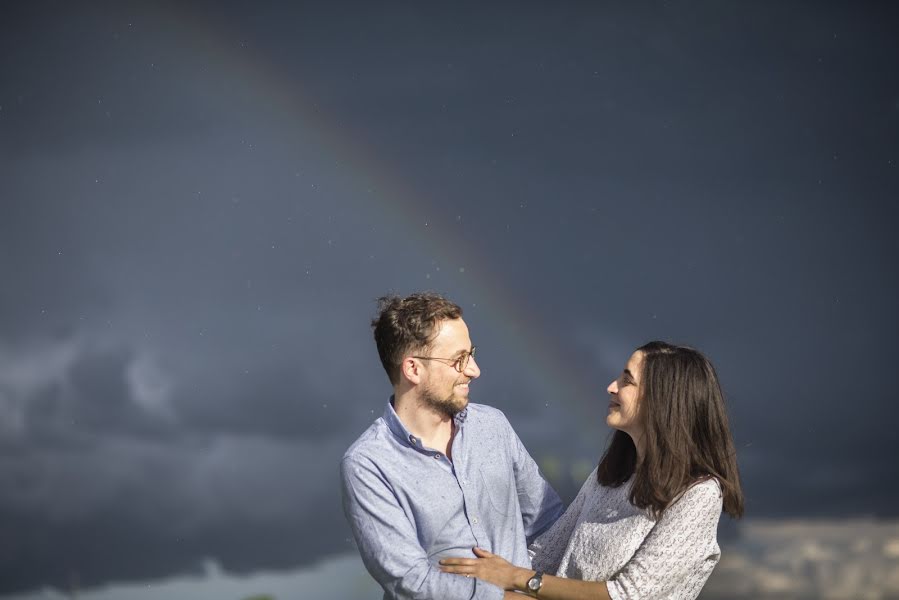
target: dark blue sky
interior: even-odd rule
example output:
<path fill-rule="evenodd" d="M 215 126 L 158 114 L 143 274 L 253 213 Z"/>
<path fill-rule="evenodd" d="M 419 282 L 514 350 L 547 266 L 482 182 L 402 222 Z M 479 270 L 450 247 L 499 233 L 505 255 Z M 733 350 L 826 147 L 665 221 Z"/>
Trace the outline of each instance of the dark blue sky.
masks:
<path fill-rule="evenodd" d="M 654 337 L 694 345 L 712 357 L 728 395 L 751 517 L 899 517 L 895 384 L 897 209 L 899 177 L 899 11 L 888 3 L 666 3 L 647 5 L 499 3 L 446 4 L 346 3 L 328 7 L 270 3 L 9 5 L 0 21 L 0 523 L 0 593 L 78 578 L 84 584 L 188 572 L 210 555 L 237 572 L 308 564 L 320 555 L 352 550 L 338 505 L 337 462 L 345 447 L 382 411 L 389 392 L 368 328 L 377 297 L 389 291 L 440 290 L 463 305 L 483 368 L 472 399 L 502 408 L 564 496 L 570 498 L 605 445 L 604 389 L 635 347 Z"/>

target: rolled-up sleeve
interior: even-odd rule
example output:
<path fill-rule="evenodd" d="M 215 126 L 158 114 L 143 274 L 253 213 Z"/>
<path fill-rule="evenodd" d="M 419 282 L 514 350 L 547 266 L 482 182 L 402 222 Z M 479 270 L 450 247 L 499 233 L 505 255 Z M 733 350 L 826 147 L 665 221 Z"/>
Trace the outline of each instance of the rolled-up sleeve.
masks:
<path fill-rule="evenodd" d="M 720 489 L 716 481 L 711 479 L 691 487 L 665 511 L 628 563 L 606 585 L 612 600 L 643 600 L 653 598 L 696 598 L 721 555 L 716 540 L 717 525 L 722 511 L 722 501 Z"/>
<path fill-rule="evenodd" d="M 418 540 L 416 530 L 391 488 L 375 464 L 364 458 L 345 456 L 341 464 L 341 473 L 343 508 L 359 549 L 362 560 L 369 573 L 383 588 L 387 598 L 425 600 L 501 600 L 504 592 L 501 588 L 479 580 L 441 572 L 437 564 L 432 564 Z"/>

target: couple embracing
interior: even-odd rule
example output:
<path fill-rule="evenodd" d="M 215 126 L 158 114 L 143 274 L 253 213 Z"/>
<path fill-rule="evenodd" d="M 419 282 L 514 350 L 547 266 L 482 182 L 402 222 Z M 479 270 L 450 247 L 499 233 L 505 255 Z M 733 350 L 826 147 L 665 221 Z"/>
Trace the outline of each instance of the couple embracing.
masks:
<path fill-rule="evenodd" d="M 654 341 L 636 350 L 608 389 L 610 408 L 605 422 L 616 430 L 596 470 L 589 476 L 567 511 L 499 409 L 469 402 L 469 384 L 481 374 L 461 307 L 435 293 L 382 298 L 373 326 L 378 353 L 395 392 L 379 417 L 345 453 L 341 465 L 344 510 L 367 570 L 385 591 L 384 599 L 459 600 L 514 600 L 525 595 L 546 600 L 692 599 L 698 595 L 721 555 L 715 534 L 722 509 L 734 518 L 743 514 L 743 499 L 725 406 L 714 368 L 702 354 L 689 348 Z"/>

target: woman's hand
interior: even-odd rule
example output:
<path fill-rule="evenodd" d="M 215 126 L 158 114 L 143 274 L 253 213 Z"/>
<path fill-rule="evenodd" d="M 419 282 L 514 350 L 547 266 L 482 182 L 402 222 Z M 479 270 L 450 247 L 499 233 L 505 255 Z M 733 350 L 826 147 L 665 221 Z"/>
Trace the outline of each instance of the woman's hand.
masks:
<path fill-rule="evenodd" d="M 516 567 L 501 557 L 479 548 L 473 548 L 475 555 L 479 557 L 474 559 L 466 558 L 448 558 L 440 560 L 441 570 L 445 572 L 463 575 L 469 577 L 473 576 L 507 590 L 513 590 L 532 575 L 533 571 Z"/>

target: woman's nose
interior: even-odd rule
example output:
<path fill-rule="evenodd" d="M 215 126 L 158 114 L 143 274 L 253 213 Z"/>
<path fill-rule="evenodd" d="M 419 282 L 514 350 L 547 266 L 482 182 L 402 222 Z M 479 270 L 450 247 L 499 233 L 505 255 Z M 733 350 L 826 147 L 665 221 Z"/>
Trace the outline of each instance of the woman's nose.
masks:
<path fill-rule="evenodd" d="M 607 392 L 610 394 L 617 394 L 618 390 L 617 379 L 611 382 L 607 388 Z"/>

